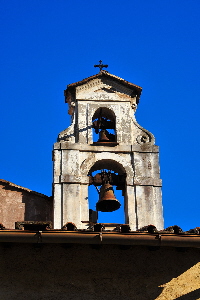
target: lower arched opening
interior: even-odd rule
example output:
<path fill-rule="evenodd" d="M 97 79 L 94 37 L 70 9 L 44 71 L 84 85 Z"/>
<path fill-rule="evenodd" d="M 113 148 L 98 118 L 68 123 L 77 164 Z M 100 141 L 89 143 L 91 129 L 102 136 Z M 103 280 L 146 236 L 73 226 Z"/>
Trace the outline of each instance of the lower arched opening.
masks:
<path fill-rule="evenodd" d="M 125 224 L 125 203 L 124 199 L 126 184 L 126 175 L 125 170 L 121 164 L 113 160 L 108 159 L 97 161 L 91 168 L 88 174 L 89 178 L 89 194 L 88 192 L 89 199 L 90 217 L 90 221 L 94 222 L 103 223 L 110 223 Z"/>

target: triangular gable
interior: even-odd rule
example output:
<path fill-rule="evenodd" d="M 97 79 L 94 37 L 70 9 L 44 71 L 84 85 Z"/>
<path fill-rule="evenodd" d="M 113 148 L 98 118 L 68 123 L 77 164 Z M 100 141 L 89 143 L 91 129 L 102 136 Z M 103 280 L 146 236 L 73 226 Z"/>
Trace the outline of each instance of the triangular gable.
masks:
<path fill-rule="evenodd" d="M 88 100 L 118 100 L 124 98 L 131 98 L 136 97 L 136 102 L 138 103 L 142 91 L 141 87 L 127 81 L 104 70 L 102 70 L 97 74 L 89 77 L 82 80 L 68 85 L 65 94 L 66 98 L 66 102 L 72 101 L 72 98 Z"/>

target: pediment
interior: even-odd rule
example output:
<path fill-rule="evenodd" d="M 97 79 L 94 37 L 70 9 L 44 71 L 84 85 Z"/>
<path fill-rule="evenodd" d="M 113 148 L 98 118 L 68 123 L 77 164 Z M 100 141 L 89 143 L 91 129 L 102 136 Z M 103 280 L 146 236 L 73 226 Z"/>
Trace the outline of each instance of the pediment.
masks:
<path fill-rule="evenodd" d="M 105 80 L 93 80 L 79 87 L 77 87 L 76 92 L 76 99 L 95 100 L 101 100 L 99 101 L 106 100 L 111 100 L 111 101 L 115 100 L 119 100 L 125 98 L 131 98 L 132 92 L 132 90 L 119 85 L 114 82 L 110 81 L 111 82 L 105 82 Z"/>
<path fill-rule="evenodd" d="M 138 103 L 142 88 L 131 83 L 123 79 L 111 74 L 106 71 L 102 70 L 99 74 L 92 76 L 75 83 L 69 85 L 65 92 L 66 100 L 69 104 L 69 97 L 71 101 L 78 100 L 105 101 L 127 101 L 127 98 L 137 98 L 136 102 Z"/>

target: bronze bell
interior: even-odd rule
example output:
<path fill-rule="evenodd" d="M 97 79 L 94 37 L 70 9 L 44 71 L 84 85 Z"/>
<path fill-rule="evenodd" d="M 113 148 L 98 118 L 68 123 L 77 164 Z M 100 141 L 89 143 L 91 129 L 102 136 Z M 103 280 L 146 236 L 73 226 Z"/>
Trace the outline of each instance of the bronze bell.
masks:
<path fill-rule="evenodd" d="M 120 208 L 121 204 L 120 203 L 115 197 L 112 185 L 111 185 L 108 183 L 104 183 L 100 189 L 100 198 L 96 205 L 97 212 L 98 211 L 107 212 L 111 212 L 116 210 Z"/>
<path fill-rule="evenodd" d="M 105 131 L 104 129 L 100 131 L 99 134 L 99 138 L 98 142 L 106 142 L 110 141 L 106 134 L 106 129 Z"/>

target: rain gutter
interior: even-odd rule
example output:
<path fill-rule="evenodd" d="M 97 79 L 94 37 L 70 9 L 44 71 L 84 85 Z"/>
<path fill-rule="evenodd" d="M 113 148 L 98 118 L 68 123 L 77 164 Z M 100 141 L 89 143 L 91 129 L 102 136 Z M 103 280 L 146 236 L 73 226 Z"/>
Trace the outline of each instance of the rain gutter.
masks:
<path fill-rule="evenodd" d="M 6 230 L 2 230 L 0 233 L 0 243 L 28 243 L 35 244 L 33 243 L 52 244 L 56 243 L 79 244 L 87 244 L 94 245 L 92 244 L 105 245 L 129 245 L 134 246 L 138 245 L 143 246 L 154 246 L 161 247 L 165 246 L 172 247 L 187 247 L 200 248 L 200 235 L 193 235 L 181 234 L 177 235 L 173 234 L 165 234 L 131 233 L 102 232 L 96 232 L 52 231 L 36 231 L 38 232 L 20 230 L 16 231 Z"/>

